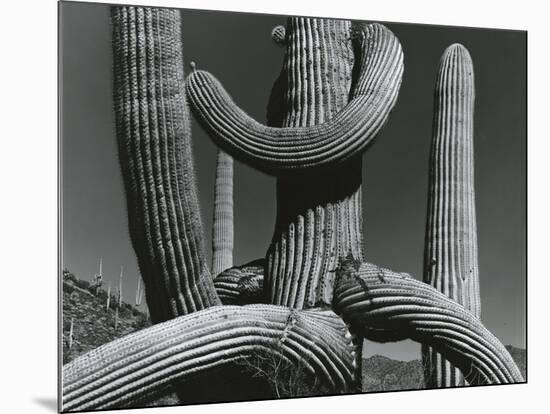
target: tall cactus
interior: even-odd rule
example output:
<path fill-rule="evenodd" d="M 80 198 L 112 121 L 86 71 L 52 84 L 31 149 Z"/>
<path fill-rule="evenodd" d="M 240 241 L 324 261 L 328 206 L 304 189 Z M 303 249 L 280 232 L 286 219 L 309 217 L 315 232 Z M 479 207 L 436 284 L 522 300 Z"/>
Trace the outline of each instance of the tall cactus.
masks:
<path fill-rule="evenodd" d="M 125 185 L 130 235 L 146 288 L 146 297 L 152 320 L 158 322 L 209 307 L 220 303 L 216 295 L 204 253 L 202 224 L 197 196 L 190 138 L 190 128 L 184 88 L 180 17 L 178 10 L 125 7 L 114 7 L 112 12 L 114 61 L 114 95 L 120 164 Z"/>
<path fill-rule="evenodd" d="M 233 266 L 234 221 L 233 218 L 233 158 L 222 150 L 218 150 L 217 155 L 214 203 L 214 211 L 212 237 L 212 275 L 216 276 L 225 270 Z"/>
<path fill-rule="evenodd" d="M 276 186 L 277 196 L 277 218 L 272 242 L 267 253 L 267 270 L 266 279 L 272 303 L 297 308 L 305 308 L 332 303 L 331 271 L 337 267 L 339 257 L 351 252 L 361 261 L 363 254 L 361 175 L 361 158 L 348 161 L 338 169 L 318 176 L 297 173 L 287 177 L 278 177 Z M 351 85 L 354 58 L 351 40 L 351 22 L 345 21 L 299 18 L 289 18 L 286 31 L 286 55 L 280 77 L 287 82 L 277 82 L 274 87 L 285 86 L 282 91 L 272 91 L 272 100 L 278 93 L 282 93 L 284 110 L 278 109 L 272 101 L 267 118 L 277 127 L 310 127 L 328 121 L 347 104 Z M 319 64 L 323 53 L 326 60 L 325 66 Z M 301 85 L 305 85 L 306 95 L 300 92 Z M 303 137 L 304 144 L 308 143 L 308 137 Z M 277 112 L 282 119 L 276 121 Z"/>
<path fill-rule="evenodd" d="M 115 80 L 115 108 L 120 158 L 128 202 L 130 232 L 146 288 L 146 299 L 155 322 L 172 319 L 112 342 L 63 366 L 63 409 L 119 408 L 159 396 L 170 386 L 189 391 L 177 394 L 184 401 L 193 395 L 194 379 L 267 351 L 289 363 L 300 363 L 333 392 L 347 391 L 357 378 L 357 338 L 367 337 L 381 342 L 411 338 L 431 347 L 465 372 L 473 372 L 472 383 L 503 383 L 523 380 L 508 351 L 482 324 L 477 316 L 428 284 L 362 261 L 361 200 L 361 155 L 379 133 L 395 103 L 403 74 L 403 57 L 398 39 L 380 24 L 361 25 L 354 50 L 350 22 L 290 17 L 286 27 L 273 30 L 273 38 L 287 49 L 282 70 L 270 97 L 267 126 L 256 122 L 237 107 L 218 81 L 208 72 L 195 70 L 188 76 L 185 89 L 198 119 L 223 151 L 252 166 L 277 176 L 277 222 L 266 260 L 226 270 L 213 282 L 205 262 L 191 153 L 184 90 L 179 14 L 172 10 L 115 6 L 112 13 Z M 268 302 L 260 305 L 219 306 L 221 299 L 226 303 Z"/>
<path fill-rule="evenodd" d="M 472 61 L 466 48 L 459 44 L 453 44 L 446 49 L 442 57 L 435 89 L 435 108 L 431 154 L 427 228 L 424 267 L 424 281 L 430 284 L 473 313 L 476 317 L 480 317 L 480 300 L 474 185 L 473 130 L 474 100 L 474 75 Z M 462 373 L 431 348 L 423 346 L 423 357 L 426 385 L 432 387 L 443 387 L 463 385 L 465 381 Z"/>

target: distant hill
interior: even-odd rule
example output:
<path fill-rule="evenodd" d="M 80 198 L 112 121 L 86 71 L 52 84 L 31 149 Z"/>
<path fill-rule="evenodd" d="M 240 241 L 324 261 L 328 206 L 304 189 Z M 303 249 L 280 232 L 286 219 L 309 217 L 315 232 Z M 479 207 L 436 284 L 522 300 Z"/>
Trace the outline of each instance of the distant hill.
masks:
<path fill-rule="evenodd" d="M 421 360 L 403 361 L 397 361 L 378 354 L 363 360 L 362 370 L 363 384 L 362 383 L 363 392 L 373 392 L 397 390 L 411 390 L 424 388 L 424 383 Z M 514 359 L 520 370 L 524 379 L 526 378 L 526 350 L 507 345 L 506 347 Z"/>
<path fill-rule="evenodd" d="M 107 292 L 101 288 L 97 290 L 87 281 L 78 279 L 75 275 L 67 271 L 63 271 L 63 364 L 103 344 L 151 325 L 150 321 L 147 315 L 133 306 L 123 301 L 118 313 L 118 319 L 115 329 L 116 309 L 119 300 L 116 295 L 111 294 L 109 311 L 106 307 L 107 301 Z M 73 323 L 72 345 L 69 350 L 69 342 L 71 319 Z"/>
<path fill-rule="evenodd" d="M 94 286 L 87 281 L 79 279 L 66 269 L 63 274 L 63 364 L 67 363 L 85 353 L 113 340 L 145 328 L 151 325 L 150 319 L 146 313 L 123 301 L 116 318 L 116 307 L 118 303 L 117 295 L 111 294 L 109 309 L 107 311 L 107 293 L 102 287 L 96 291 Z M 162 406 L 179 404 L 176 396 L 170 393 L 153 402 L 140 404 L 140 406 Z M 71 319 L 73 323 L 73 336 L 72 345 L 69 350 L 69 342 Z"/>

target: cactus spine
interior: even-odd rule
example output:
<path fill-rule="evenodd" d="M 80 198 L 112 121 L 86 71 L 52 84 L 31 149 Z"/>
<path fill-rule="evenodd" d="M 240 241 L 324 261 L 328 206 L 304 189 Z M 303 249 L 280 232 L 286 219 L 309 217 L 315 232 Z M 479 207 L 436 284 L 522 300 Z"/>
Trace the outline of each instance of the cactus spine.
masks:
<path fill-rule="evenodd" d="M 146 288 L 146 299 L 154 323 L 219 304 L 205 258 L 203 244 L 203 232 L 197 195 L 191 149 L 189 120 L 184 90 L 180 16 L 178 10 L 125 7 L 113 7 L 112 12 L 114 63 L 114 97 L 119 157 L 125 186 L 131 239 Z"/>
<path fill-rule="evenodd" d="M 466 48 L 458 43 L 447 48 L 442 57 L 435 89 L 435 107 L 432 146 L 431 151 L 427 230 L 424 265 L 424 280 L 480 318 L 480 300 L 474 184 L 473 130 L 474 102 L 474 75 L 472 61 Z M 423 352 L 426 385 L 430 387 L 443 387 L 464 385 L 464 378 L 461 372 L 430 347 L 424 345 Z"/>
<path fill-rule="evenodd" d="M 212 275 L 215 277 L 223 271 L 233 266 L 233 244 L 234 240 L 233 205 L 233 158 L 222 150 L 218 150 L 217 155 L 215 186 L 213 227 L 212 236 Z"/>

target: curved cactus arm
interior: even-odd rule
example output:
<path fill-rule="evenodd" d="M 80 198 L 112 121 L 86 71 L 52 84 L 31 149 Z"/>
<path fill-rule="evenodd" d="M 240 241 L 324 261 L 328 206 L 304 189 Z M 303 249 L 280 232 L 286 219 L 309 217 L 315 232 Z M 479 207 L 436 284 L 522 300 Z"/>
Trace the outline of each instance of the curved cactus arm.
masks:
<path fill-rule="evenodd" d="M 271 305 L 251 305 L 245 307 L 219 306 L 170 320 L 104 345 L 74 360 L 63 367 L 63 410 L 83 410 L 120 408 L 163 395 L 169 385 L 179 384 L 183 385 L 197 375 L 207 375 L 210 370 L 252 356 L 257 352 L 275 352 L 287 362 L 303 365 L 308 374 L 315 375 L 333 391 L 343 390 L 352 379 L 355 363 L 351 339 L 344 322 L 331 311 L 316 310 L 298 311 Z"/>
<path fill-rule="evenodd" d="M 218 149 L 217 155 L 216 170 L 214 205 L 214 211 L 212 237 L 212 273 L 214 277 L 223 271 L 233 266 L 234 223 L 233 212 L 233 158 L 222 150 Z"/>
<path fill-rule="evenodd" d="M 435 109 L 430 164 L 430 179 L 428 203 L 428 216 L 424 265 L 424 281 L 462 305 L 476 316 L 480 318 L 480 298 L 474 187 L 473 129 L 474 103 L 474 74 L 472 61 L 467 49 L 459 44 L 453 44 L 447 48 L 442 56 L 435 89 Z M 430 348 L 423 346 L 423 359 L 426 370 L 426 384 L 433 387 L 456 386 L 465 383 L 461 373 Z"/>
<path fill-rule="evenodd" d="M 292 169 L 320 167 L 340 162 L 362 153 L 380 131 L 396 101 L 403 73 L 403 56 L 400 43 L 390 30 L 379 24 L 370 24 L 363 27 L 361 36 L 362 52 L 360 59 L 359 75 L 347 106 L 329 121 L 314 126 L 281 128 L 265 126 L 252 119 L 234 103 L 215 77 L 207 72 L 196 70 L 187 77 L 186 84 L 189 100 L 196 116 L 217 143 L 235 158 L 262 171 L 273 174 L 279 174 Z"/>
<path fill-rule="evenodd" d="M 342 314 L 345 320 L 350 323 L 353 329 L 366 338 L 381 342 L 394 341 L 408 338 L 429 346 L 441 354 L 471 379 L 471 383 L 510 383 L 523 381 L 521 374 L 509 353 L 499 340 L 486 329 L 477 317 L 455 302 L 429 285 L 414 279 L 406 274 L 394 272 L 369 263 L 364 263 L 355 268 L 348 266 L 338 271 L 334 302 L 335 311 Z"/>
<path fill-rule="evenodd" d="M 237 266 L 225 270 L 214 279 L 214 285 L 219 297 L 224 305 L 243 305 L 255 303 L 268 303 L 265 293 L 264 285 L 265 259 L 259 259 L 241 266 Z"/>
<path fill-rule="evenodd" d="M 203 233 L 192 159 L 188 111 L 185 98 L 180 20 L 179 10 L 118 6 L 111 7 L 114 68 L 114 98 L 118 152 L 126 194 L 130 235 L 145 285 L 147 302 L 154 323 L 219 304 L 206 261 L 203 244 Z"/>

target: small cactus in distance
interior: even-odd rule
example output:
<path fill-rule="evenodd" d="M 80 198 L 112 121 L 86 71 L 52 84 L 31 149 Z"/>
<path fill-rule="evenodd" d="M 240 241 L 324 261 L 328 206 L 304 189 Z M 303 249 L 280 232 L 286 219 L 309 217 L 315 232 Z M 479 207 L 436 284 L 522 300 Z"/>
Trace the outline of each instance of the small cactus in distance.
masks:
<path fill-rule="evenodd" d="M 107 294 L 106 305 L 106 311 L 109 311 L 111 295 L 111 281 L 109 281 L 108 286 Z"/>
<path fill-rule="evenodd" d="M 138 277 L 138 282 L 136 291 L 135 304 L 136 306 L 140 306 L 142 302 L 143 292 L 143 288 L 141 284 L 141 277 Z"/>
<path fill-rule="evenodd" d="M 121 308 L 122 304 L 122 288 L 123 270 L 123 266 L 121 266 L 121 268 L 119 278 L 118 298 L 118 308 Z"/>
<path fill-rule="evenodd" d="M 233 158 L 222 150 L 217 151 L 214 205 L 214 213 L 212 231 L 212 275 L 215 277 L 223 271 L 233 266 L 234 219 L 233 218 Z"/>
<path fill-rule="evenodd" d="M 73 318 L 71 318 L 71 320 L 69 332 L 68 345 L 68 349 L 71 349 L 73 344 L 73 340 L 74 324 Z"/>

